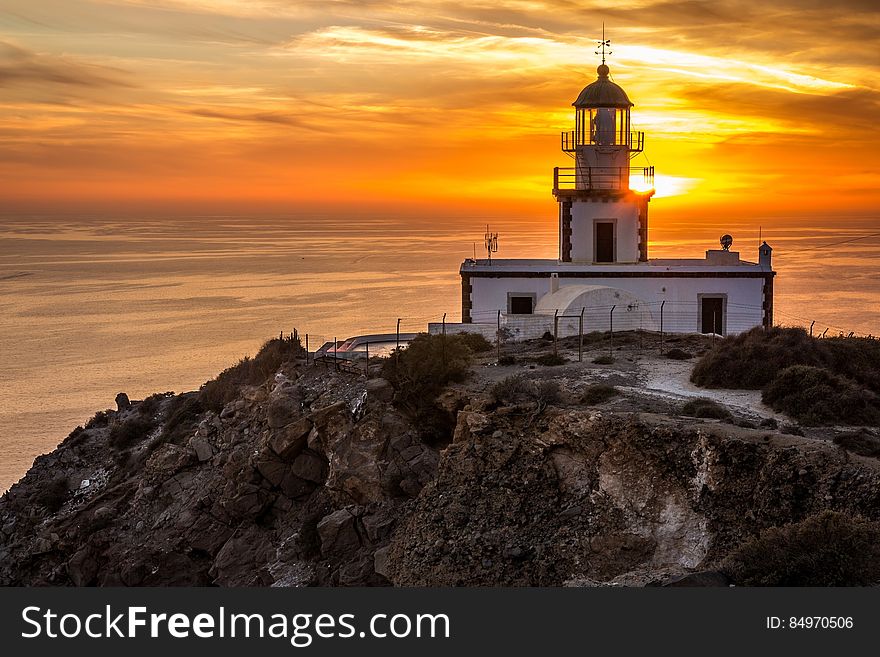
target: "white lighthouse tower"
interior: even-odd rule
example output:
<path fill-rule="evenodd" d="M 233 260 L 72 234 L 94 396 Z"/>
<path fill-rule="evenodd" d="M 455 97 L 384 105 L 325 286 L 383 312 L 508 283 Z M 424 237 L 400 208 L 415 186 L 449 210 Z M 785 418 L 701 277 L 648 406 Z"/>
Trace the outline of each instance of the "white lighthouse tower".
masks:
<path fill-rule="evenodd" d="M 644 262 L 648 260 L 647 223 L 648 202 L 653 193 L 653 168 L 630 168 L 630 159 L 642 151 L 644 146 L 644 133 L 631 131 L 630 111 L 633 104 L 620 86 L 611 81 L 609 68 L 605 62 L 605 49 L 610 43 L 602 38 L 601 45 L 602 62 L 597 69 L 598 78 L 582 90 L 573 104 L 575 108 L 575 130 L 562 133 L 562 150 L 575 158 L 575 167 L 555 169 L 553 192 L 559 204 L 560 230 L 559 261 L 565 262 L 600 264 Z"/>
<path fill-rule="evenodd" d="M 610 42 L 603 35 L 598 53 L 602 55 L 596 79 L 581 90 L 574 102 L 574 131 L 562 132 L 562 150 L 574 160 L 574 166 L 554 169 L 553 193 L 558 203 L 559 250 L 557 259 L 468 258 L 461 264 L 462 306 L 461 324 L 430 325 L 430 330 L 478 331 L 493 339 L 502 329 L 515 339 L 535 338 L 549 331 L 564 335 L 578 332 L 646 329 L 685 333 L 735 334 L 757 326 L 770 327 L 773 322 L 773 288 L 772 249 L 764 242 L 758 249 L 756 262 L 741 259 L 739 252 L 730 250 L 734 238 L 724 233 L 720 248 L 707 248 L 704 258 L 649 258 L 648 204 L 653 194 L 654 167 L 633 168 L 629 162 L 644 149 L 644 134 L 631 129 L 630 114 L 633 104 L 622 87 L 612 81 L 605 57 Z"/>

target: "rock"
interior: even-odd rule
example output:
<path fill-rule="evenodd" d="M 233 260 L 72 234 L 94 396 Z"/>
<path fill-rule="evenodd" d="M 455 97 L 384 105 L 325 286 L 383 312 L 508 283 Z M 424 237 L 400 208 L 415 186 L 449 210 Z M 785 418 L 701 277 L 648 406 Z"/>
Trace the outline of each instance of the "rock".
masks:
<path fill-rule="evenodd" d="M 93 584 L 98 572 L 98 564 L 88 547 L 83 547 L 73 555 L 73 556 L 68 562 L 67 567 L 68 575 L 74 585 L 80 587 Z"/>
<path fill-rule="evenodd" d="M 294 460 L 291 469 L 294 474 L 302 479 L 320 484 L 324 482 L 327 472 L 327 465 L 325 460 L 314 454 L 307 452 L 303 452 Z"/>
<path fill-rule="evenodd" d="M 298 421 L 273 431 L 272 435 L 269 441 L 269 446 L 277 455 L 286 460 L 292 460 L 300 453 L 307 443 L 309 434 L 312 429 L 312 423 L 308 418 L 303 418 Z"/>
<path fill-rule="evenodd" d="M 366 384 L 366 389 L 368 402 L 389 402 L 393 399 L 394 391 L 392 385 L 384 378 L 369 379 Z"/>
<path fill-rule="evenodd" d="M 151 455 L 146 464 L 146 470 L 160 477 L 168 477 L 193 464 L 195 460 L 195 453 L 192 451 L 181 446 L 168 443 L 164 443 Z"/>
<path fill-rule="evenodd" d="M 117 405 L 117 412 L 125 411 L 131 408 L 131 403 L 126 393 L 121 392 L 116 395 L 115 401 Z"/>
<path fill-rule="evenodd" d="M 194 438 L 190 440 L 190 446 L 194 451 L 199 462 L 204 462 L 210 460 L 214 454 L 213 449 L 209 442 L 208 442 L 202 438 Z"/>
<path fill-rule="evenodd" d="M 360 538 L 356 529 L 357 517 L 347 508 L 341 509 L 322 518 L 317 527 L 317 531 L 320 538 L 321 552 L 325 557 L 350 555 L 358 550 L 361 545 Z"/>
<path fill-rule="evenodd" d="M 380 548 L 373 553 L 374 571 L 378 574 L 389 579 L 388 565 L 389 553 L 389 546 L 385 546 Z"/>
<path fill-rule="evenodd" d="M 275 429 L 282 427 L 292 422 L 301 415 L 302 409 L 302 398 L 296 388 L 284 388 L 275 390 L 270 397 L 266 416 L 269 427 Z"/>

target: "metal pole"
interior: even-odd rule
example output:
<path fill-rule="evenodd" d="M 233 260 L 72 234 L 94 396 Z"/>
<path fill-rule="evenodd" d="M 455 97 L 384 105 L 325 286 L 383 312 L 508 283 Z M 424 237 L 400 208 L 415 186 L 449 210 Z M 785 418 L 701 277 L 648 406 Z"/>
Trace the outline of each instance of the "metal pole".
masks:
<path fill-rule="evenodd" d="M 716 313 L 717 312 L 713 311 L 713 315 L 712 336 L 712 345 L 714 348 L 715 344 L 715 340 L 717 325 L 717 318 Z"/>
<path fill-rule="evenodd" d="M 334 336 L 334 365 L 336 370 L 338 371 L 339 367 L 338 366 L 338 359 L 337 355 L 338 343 L 337 338 L 338 337 Z"/>
<path fill-rule="evenodd" d="M 662 355 L 664 351 L 664 307 L 666 302 L 665 300 L 661 302 L 660 315 L 660 354 Z"/>
<path fill-rule="evenodd" d="M 609 326 L 610 330 L 609 355 L 613 358 L 613 314 L 616 307 L 616 304 L 612 306 L 610 313 L 610 324 Z"/>
<path fill-rule="evenodd" d="M 500 308 L 497 312 L 497 322 L 496 341 L 497 361 L 501 362 L 500 361 L 501 357 L 501 311 Z"/>
<path fill-rule="evenodd" d="M 556 309 L 554 316 L 554 356 L 558 355 L 558 309 Z"/>
<path fill-rule="evenodd" d="M 400 326 L 401 318 L 397 319 L 396 339 L 395 362 L 395 369 L 397 370 L 399 367 L 400 338 Z"/>
<path fill-rule="evenodd" d="M 305 335 L 306 362 L 308 364 L 309 362 L 310 355 L 309 350 L 309 335 L 307 332 Z"/>
<path fill-rule="evenodd" d="M 583 350 L 583 324 L 585 307 L 582 307 L 579 320 L 579 335 L 578 358 L 579 362 L 582 362 Z"/>
<path fill-rule="evenodd" d="M 365 374 L 369 379 L 369 342 L 365 342 L 366 357 L 365 370 Z"/>
<path fill-rule="evenodd" d="M 446 364 L 446 327 L 445 323 L 446 317 L 446 313 L 444 313 L 442 320 L 442 340 L 441 338 L 442 346 L 442 360 L 444 367 Z"/>

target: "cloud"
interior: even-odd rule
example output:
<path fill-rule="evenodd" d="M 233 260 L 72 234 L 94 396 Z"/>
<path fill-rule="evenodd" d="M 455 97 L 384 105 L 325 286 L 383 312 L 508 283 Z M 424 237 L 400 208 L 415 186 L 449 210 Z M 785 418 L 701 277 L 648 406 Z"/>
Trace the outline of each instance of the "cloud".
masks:
<path fill-rule="evenodd" d="M 102 88 L 111 87 L 131 87 L 132 85 L 122 79 L 125 72 L 118 69 L 86 63 L 67 57 L 37 53 L 6 42 L 0 42 L 0 87 L 10 87 L 24 85 L 31 85 Z"/>

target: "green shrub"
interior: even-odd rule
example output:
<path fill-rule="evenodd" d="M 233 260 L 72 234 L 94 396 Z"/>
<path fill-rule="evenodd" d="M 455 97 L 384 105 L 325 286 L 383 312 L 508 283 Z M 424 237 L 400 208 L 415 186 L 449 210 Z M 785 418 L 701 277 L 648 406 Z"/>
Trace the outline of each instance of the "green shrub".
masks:
<path fill-rule="evenodd" d="M 587 387 L 581 395 L 580 399 L 581 403 L 588 405 L 597 405 L 603 403 L 616 396 L 619 395 L 619 391 L 613 386 L 605 384 L 595 384 Z"/>
<path fill-rule="evenodd" d="M 205 408 L 219 412 L 228 403 L 236 398 L 241 387 L 248 385 L 258 385 L 270 379 L 279 369 L 283 363 L 305 353 L 298 338 L 274 338 L 265 343 L 254 358 L 245 357 L 236 365 L 223 371 L 214 379 L 203 384 L 200 390 L 200 399 Z"/>
<path fill-rule="evenodd" d="M 136 415 L 123 422 L 113 425 L 110 430 L 108 437 L 108 443 L 113 449 L 122 450 L 143 439 L 155 429 L 155 424 L 151 419 Z"/>
<path fill-rule="evenodd" d="M 472 353 L 482 353 L 490 351 L 494 348 L 493 344 L 488 341 L 482 334 L 466 332 L 464 333 L 456 334 L 454 337 L 459 340 L 469 348 Z"/>
<path fill-rule="evenodd" d="M 668 359 L 679 360 L 687 360 L 693 358 L 692 354 L 688 352 L 678 348 L 672 348 L 666 352 L 666 356 Z"/>
<path fill-rule="evenodd" d="M 824 368 L 800 365 L 796 365 L 780 371 L 763 392 L 763 401 L 775 410 L 786 413 L 808 427 L 832 424 L 863 425 L 880 425 L 880 402 L 875 394 L 850 380 L 836 375 Z"/>
<path fill-rule="evenodd" d="M 723 419 L 727 419 L 731 418 L 731 413 L 724 407 L 713 400 L 704 398 L 699 398 L 688 401 L 681 409 L 681 415 L 700 418 Z"/>
<path fill-rule="evenodd" d="M 852 517 L 841 513 L 825 511 L 797 523 L 763 530 L 758 536 L 746 541 L 727 556 L 721 569 L 739 586 L 871 586 L 880 582 L 880 523 Z"/>
<path fill-rule="evenodd" d="M 608 365 L 612 364 L 616 361 L 612 356 L 608 355 L 602 355 L 593 359 L 593 364 Z"/>
<path fill-rule="evenodd" d="M 448 383 L 463 381 L 469 373 L 472 353 L 466 341 L 458 335 L 447 336 L 420 334 L 405 348 L 394 352 L 382 364 L 381 376 L 389 381 L 395 390 L 394 404 L 409 417 L 420 429 L 425 440 L 434 442 L 446 439 L 454 424 L 454 418 L 436 404 L 436 398 Z"/>

